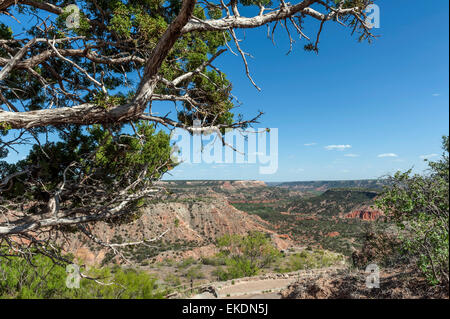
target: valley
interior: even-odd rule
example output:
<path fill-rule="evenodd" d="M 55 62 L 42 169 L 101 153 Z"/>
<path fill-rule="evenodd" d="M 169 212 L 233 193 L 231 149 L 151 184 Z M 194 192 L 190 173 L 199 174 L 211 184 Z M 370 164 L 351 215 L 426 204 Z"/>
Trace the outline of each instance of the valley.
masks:
<path fill-rule="evenodd" d="M 219 239 L 227 235 L 245 235 L 254 232 L 266 233 L 275 248 L 280 252 L 280 258 L 258 271 L 259 275 L 274 273 L 287 273 L 300 270 L 339 266 L 350 263 L 352 252 L 361 248 L 367 227 L 385 227 L 382 213 L 373 207 L 373 200 L 381 189 L 380 182 L 366 181 L 284 183 L 277 185 L 256 181 L 159 181 L 157 186 L 165 188 L 166 192 L 162 199 L 145 201 L 132 218 L 112 227 L 108 222 L 99 222 L 90 231 L 100 242 L 123 246 L 115 252 L 106 246 L 96 245 L 84 235 L 76 232 L 70 246 L 62 247 L 88 265 L 109 265 L 118 264 L 124 267 L 138 268 L 158 278 L 161 284 L 172 289 L 186 289 L 193 285 L 200 285 L 227 278 L 224 274 L 228 266 L 217 244 Z M 126 243 L 144 241 L 144 245 L 128 245 Z"/>

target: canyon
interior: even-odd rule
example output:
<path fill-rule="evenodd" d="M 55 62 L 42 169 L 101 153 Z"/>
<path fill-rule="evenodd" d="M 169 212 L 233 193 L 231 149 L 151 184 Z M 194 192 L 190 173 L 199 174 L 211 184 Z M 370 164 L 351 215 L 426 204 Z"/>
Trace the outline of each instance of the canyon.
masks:
<path fill-rule="evenodd" d="M 308 184 L 309 191 L 299 191 L 296 183 L 293 190 L 285 185 L 279 187 L 260 181 L 159 181 L 156 185 L 166 188 L 168 195 L 156 201 L 149 201 L 135 212 L 134 216 L 129 221 L 117 224 L 100 222 L 90 229 L 91 234 L 100 242 L 107 244 L 121 244 L 144 241 L 152 242 L 153 248 L 135 248 L 125 249 L 125 255 L 139 263 L 160 262 L 169 259 L 179 261 L 188 258 L 198 259 L 215 255 L 218 251 L 215 244 L 217 239 L 227 234 L 243 235 L 253 231 L 260 231 L 269 235 L 274 245 L 280 250 L 285 250 L 291 247 L 309 245 L 331 249 L 336 245 L 357 245 L 351 234 L 362 227 L 357 221 L 374 222 L 384 214 L 370 207 L 375 193 L 351 189 L 345 190 L 331 188 L 323 191 L 327 184 L 317 183 L 312 186 Z M 122 262 L 117 256 L 110 261 L 110 249 L 105 245 L 97 245 L 84 234 L 72 233 L 68 241 L 61 241 L 64 250 L 82 259 L 87 264 L 96 264 L 113 261 Z M 328 238 L 334 240 L 329 243 Z"/>

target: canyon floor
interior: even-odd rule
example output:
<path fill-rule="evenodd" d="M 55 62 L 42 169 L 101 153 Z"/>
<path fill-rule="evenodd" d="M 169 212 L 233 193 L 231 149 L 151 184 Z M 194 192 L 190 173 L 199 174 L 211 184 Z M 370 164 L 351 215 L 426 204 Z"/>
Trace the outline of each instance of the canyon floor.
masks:
<path fill-rule="evenodd" d="M 337 294 L 331 287 L 328 292 L 314 293 L 318 288 L 310 285 L 320 280 L 324 286 L 346 286 L 341 283 L 333 282 L 333 273 L 341 269 L 339 277 L 347 276 L 356 286 L 352 288 L 362 298 L 371 294 L 359 286 L 366 284 L 363 273 L 347 274 L 353 262 L 352 256 L 363 247 L 368 230 L 381 230 L 386 233 L 395 233 L 395 228 L 384 219 L 384 214 L 374 206 L 374 201 L 381 189 L 380 181 L 302 182 L 267 185 L 260 181 L 161 181 L 158 186 L 167 188 L 167 195 L 163 198 L 148 200 L 136 213 L 134 218 L 118 226 L 99 222 L 92 231 L 102 242 L 119 243 L 152 239 L 152 245 L 136 246 L 126 246 L 120 250 L 120 256 L 112 254 L 107 248 L 93 245 L 88 239 L 76 234 L 77 240 L 68 241 L 75 244 L 64 248 L 88 264 L 114 264 L 142 269 L 158 278 L 159 285 L 171 289 L 177 297 L 192 298 L 284 298 L 332 297 Z M 226 265 L 217 263 L 215 257 L 218 253 L 217 240 L 227 234 L 245 235 L 254 230 L 269 235 L 273 244 L 283 255 L 275 264 L 260 271 L 259 275 L 253 278 L 237 278 L 227 282 L 220 282 L 217 273 Z M 205 291 L 199 290 L 191 291 L 190 287 L 210 287 Z"/>

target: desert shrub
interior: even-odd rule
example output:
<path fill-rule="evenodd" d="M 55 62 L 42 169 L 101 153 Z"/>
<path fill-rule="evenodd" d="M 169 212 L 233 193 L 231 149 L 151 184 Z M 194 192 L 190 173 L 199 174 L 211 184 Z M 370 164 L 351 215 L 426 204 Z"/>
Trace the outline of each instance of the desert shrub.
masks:
<path fill-rule="evenodd" d="M 270 238 L 266 234 L 259 232 L 252 232 L 245 236 L 237 235 L 225 235 L 217 240 L 217 244 L 221 251 L 220 253 L 224 258 L 227 269 L 227 275 L 222 274 L 222 277 L 227 277 L 227 279 L 251 276 L 256 275 L 262 268 L 267 267 L 275 261 L 280 256 L 280 252 L 272 245 Z"/>
<path fill-rule="evenodd" d="M 28 263 L 25 259 L 19 258 L 0 258 L 0 298 L 40 299 L 61 298 L 77 298 L 84 299 L 88 298 L 111 299 L 146 298 L 144 299 L 162 298 L 166 294 L 165 290 L 159 288 L 156 282 L 157 278 L 144 272 L 131 269 L 123 269 L 119 267 L 92 268 L 84 272 L 90 277 L 95 278 L 101 278 L 98 280 L 106 285 L 100 284 L 91 279 L 81 278 L 80 283 L 80 288 L 73 288 L 71 289 L 66 286 L 67 273 L 65 267 L 54 263 L 51 259 L 42 255 L 35 255 Z"/>
<path fill-rule="evenodd" d="M 288 272 L 300 270 L 321 268 L 330 267 L 337 264 L 341 263 L 345 258 L 341 255 L 336 253 L 323 250 L 305 250 L 301 252 L 294 254 L 288 256 L 285 261 L 278 266 L 276 270 L 280 272 Z"/>
<path fill-rule="evenodd" d="M 229 273 L 222 267 L 218 267 L 212 271 L 212 275 L 216 277 L 220 281 L 225 281 L 229 279 Z"/>
<path fill-rule="evenodd" d="M 177 268 L 181 269 L 185 269 L 192 265 L 192 264 L 196 263 L 196 260 L 194 258 L 190 257 L 189 258 L 182 260 L 177 266 Z"/>
<path fill-rule="evenodd" d="M 174 259 L 170 258 L 166 258 L 163 262 L 161 262 L 162 267 L 163 265 L 168 266 L 173 266 L 177 263 L 176 262 Z"/>
<path fill-rule="evenodd" d="M 113 284 L 102 285 L 90 280 L 82 280 L 80 289 L 82 293 L 81 298 L 117 299 L 158 299 L 163 298 L 167 291 L 160 289 L 156 282 L 157 278 L 144 272 L 133 269 L 125 269 L 118 267 L 112 268 L 92 269 L 90 272 L 92 276 L 103 278 L 109 278 L 108 282 Z"/>
<path fill-rule="evenodd" d="M 165 277 L 165 282 L 171 286 L 179 286 L 181 285 L 181 281 L 179 277 L 173 274 L 170 274 Z"/>
<path fill-rule="evenodd" d="M 449 284 L 449 139 L 447 135 L 443 140 L 443 148 L 444 152 L 441 159 L 436 162 L 429 162 L 429 171 L 426 175 L 411 174 L 411 170 L 404 172 L 397 172 L 394 176 L 389 178 L 389 185 L 377 201 L 378 206 L 388 214 L 389 218 L 396 222 L 401 232 L 402 249 L 414 259 L 419 269 L 431 284 Z"/>
<path fill-rule="evenodd" d="M 201 263 L 205 265 L 215 266 L 219 266 L 227 264 L 226 263 L 225 259 L 222 255 L 218 254 L 218 255 L 211 257 L 202 257 L 201 259 Z"/>
<path fill-rule="evenodd" d="M 0 257 L 0 298 L 15 298 L 20 299 L 43 298 L 51 298 L 57 296 L 64 298 L 68 298 L 73 297 L 75 291 L 68 289 L 65 285 L 67 274 L 63 267 L 53 264 L 50 259 L 43 256 L 37 256 L 31 259 L 33 266 L 23 259 L 15 258 L 6 259 Z"/>
<path fill-rule="evenodd" d="M 356 268 L 363 269 L 373 262 L 384 267 L 390 267 L 402 265 L 410 263 L 410 260 L 408 256 L 402 248 L 401 242 L 398 236 L 398 232 L 388 228 L 381 230 L 381 226 L 378 230 L 370 222 L 364 231 L 363 242 L 361 249 L 353 251 L 352 256 L 352 263 Z"/>
<path fill-rule="evenodd" d="M 188 279 L 192 280 L 193 279 L 200 279 L 205 278 L 205 276 L 201 270 L 202 270 L 202 266 L 200 265 L 190 267 L 185 273 L 185 275 Z"/>
<path fill-rule="evenodd" d="M 260 269 L 257 265 L 252 263 L 248 258 L 242 257 L 238 257 L 234 258 L 228 258 L 226 262 L 227 268 L 227 279 L 246 277 L 253 276 L 257 275 Z"/>

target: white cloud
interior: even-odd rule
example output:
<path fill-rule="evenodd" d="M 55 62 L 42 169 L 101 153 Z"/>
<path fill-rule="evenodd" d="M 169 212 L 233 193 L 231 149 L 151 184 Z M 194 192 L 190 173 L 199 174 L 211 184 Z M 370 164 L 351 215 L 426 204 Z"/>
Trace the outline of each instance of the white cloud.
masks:
<path fill-rule="evenodd" d="M 398 157 L 398 155 L 394 153 L 382 153 L 384 154 L 380 154 L 376 157 L 380 158 L 391 157 Z"/>
<path fill-rule="evenodd" d="M 330 150 L 337 150 L 342 151 L 346 149 L 351 148 L 351 145 L 347 145 L 349 144 L 345 145 L 331 145 L 325 146 L 325 149 Z"/>
<path fill-rule="evenodd" d="M 361 156 L 358 154 L 354 154 L 350 153 L 348 154 L 344 154 L 344 156 L 349 157 L 357 157 Z"/>
<path fill-rule="evenodd" d="M 432 94 L 433 97 L 437 97 L 441 95 L 442 94 L 436 93 Z"/>
<path fill-rule="evenodd" d="M 344 173 L 349 173 L 350 171 L 346 169 L 342 169 L 341 172 Z"/>
<path fill-rule="evenodd" d="M 420 158 L 423 159 L 428 159 L 439 156 L 438 154 L 432 153 L 434 154 L 429 154 L 421 155 Z"/>
<path fill-rule="evenodd" d="M 313 142 L 311 143 L 305 143 L 304 146 L 313 146 L 318 144 L 314 142 Z"/>

